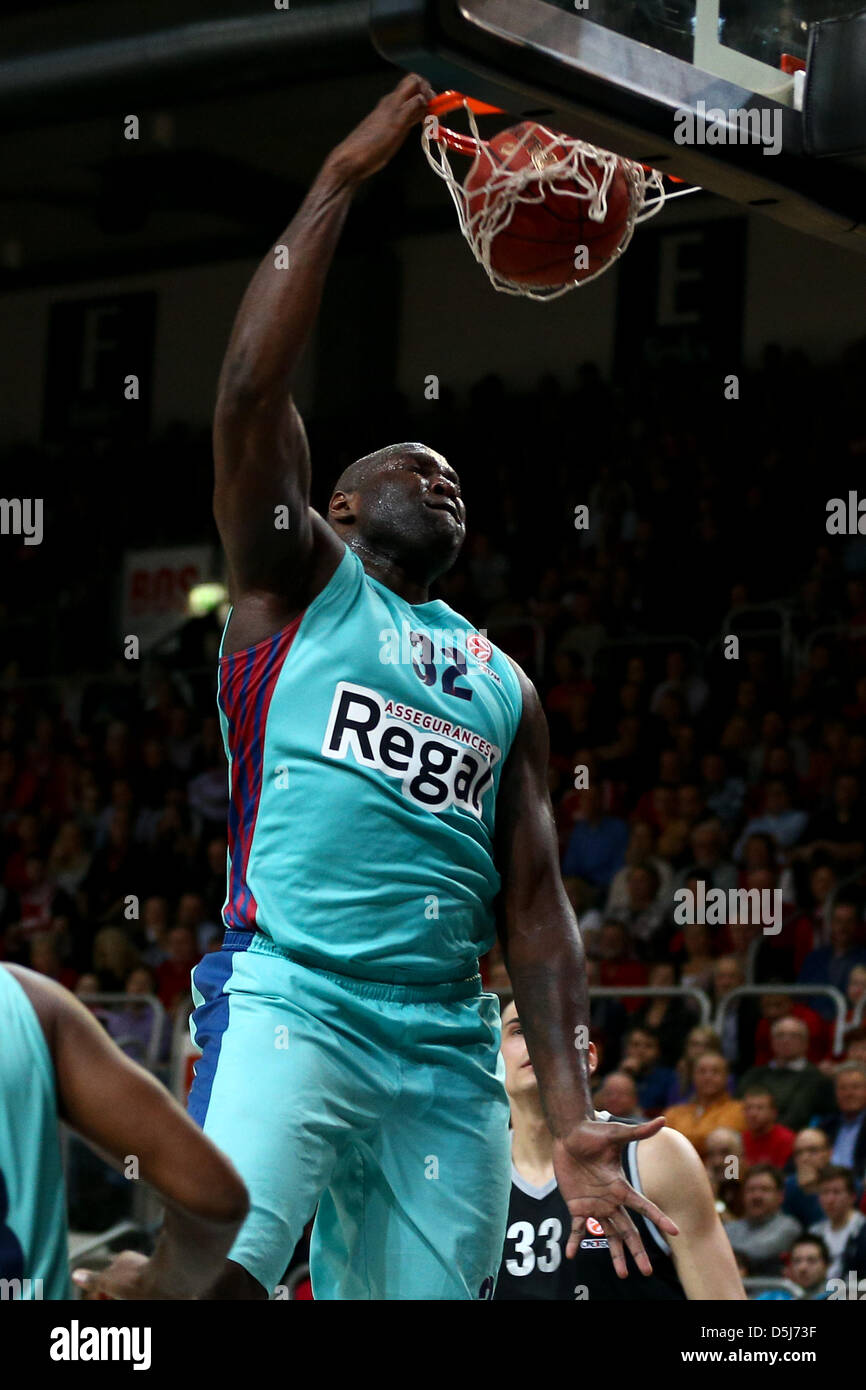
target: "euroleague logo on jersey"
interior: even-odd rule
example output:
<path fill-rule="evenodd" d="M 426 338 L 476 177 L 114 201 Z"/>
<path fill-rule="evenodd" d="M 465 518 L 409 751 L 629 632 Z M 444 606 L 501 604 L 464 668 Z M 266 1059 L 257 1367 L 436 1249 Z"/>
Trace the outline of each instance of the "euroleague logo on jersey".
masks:
<path fill-rule="evenodd" d="M 481 663 L 489 662 L 493 653 L 493 647 L 487 638 L 478 633 L 473 633 L 467 638 L 466 647 L 468 653 Z"/>
<path fill-rule="evenodd" d="M 484 795 L 493 787 L 493 768 L 501 757 L 501 750 L 471 729 L 402 702 L 390 700 L 371 688 L 340 682 L 336 686 L 321 751 L 324 757 L 344 761 L 351 755 L 356 762 L 400 781 L 403 794 L 416 804 L 437 814 L 456 804 L 481 820 Z"/>
<path fill-rule="evenodd" d="M 580 1250 L 593 1250 L 608 1249 L 608 1242 L 602 1226 L 595 1218 L 590 1217 L 585 1220 L 587 1236 L 580 1241 Z"/>

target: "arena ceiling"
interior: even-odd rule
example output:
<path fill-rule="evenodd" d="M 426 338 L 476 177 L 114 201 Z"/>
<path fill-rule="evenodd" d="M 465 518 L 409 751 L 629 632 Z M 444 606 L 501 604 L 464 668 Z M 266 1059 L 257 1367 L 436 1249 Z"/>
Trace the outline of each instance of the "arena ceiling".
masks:
<path fill-rule="evenodd" d="M 123 276 L 162 267 L 255 256 L 291 215 L 325 153 L 389 86 L 392 73 L 366 38 L 366 0 L 291 1 L 291 12 L 250 13 L 240 0 L 149 0 L 144 6 L 76 0 L 60 5 L 14 0 L 4 22 L 4 55 L 0 65 L 0 290 Z M 363 195 L 353 216 L 354 237 L 402 235 L 453 226 L 453 213 L 441 187 L 409 149 Z M 139 140 L 124 139 L 124 116 L 139 116 Z"/>

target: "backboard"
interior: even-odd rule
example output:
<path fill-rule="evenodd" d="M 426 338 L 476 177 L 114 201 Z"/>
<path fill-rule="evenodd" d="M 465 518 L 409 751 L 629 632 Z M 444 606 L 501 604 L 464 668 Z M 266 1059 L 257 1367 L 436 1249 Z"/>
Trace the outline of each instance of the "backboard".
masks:
<path fill-rule="evenodd" d="M 517 118 L 533 115 L 552 126 L 760 210 L 810 233 L 866 250 L 866 10 L 852 14 L 854 0 L 540 0 L 371 0 L 371 33 L 378 48 L 389 60 L 422 73 L 438 88 L 452 87 L 505 108 Z"/>

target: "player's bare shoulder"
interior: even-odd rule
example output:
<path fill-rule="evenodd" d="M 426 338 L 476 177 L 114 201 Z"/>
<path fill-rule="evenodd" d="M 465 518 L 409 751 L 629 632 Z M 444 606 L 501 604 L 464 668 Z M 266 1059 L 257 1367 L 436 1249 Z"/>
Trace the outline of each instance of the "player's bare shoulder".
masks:
<path fill-rule="evenodd" d="M 640 1141 L 636 1153 L 641 1186 L 646 1196 L 658 1205 L 678 1208 L 699 1198 L 708 1199 L 712 1208 L 712 1195 L 707 1176 L 700 1158 L 692 1143 L 678 1131 L 666 1126 L 650 1138 Z"/>
<path fill-rule="evenodd" d="M 517 678 L 522 698 L 522 710 L 521 727 L 529 727 L 542 725 L 546 730 L 546 719 L 540 697 L 533 682 L 516 660 L 505 652 L 508 661 Z"/>

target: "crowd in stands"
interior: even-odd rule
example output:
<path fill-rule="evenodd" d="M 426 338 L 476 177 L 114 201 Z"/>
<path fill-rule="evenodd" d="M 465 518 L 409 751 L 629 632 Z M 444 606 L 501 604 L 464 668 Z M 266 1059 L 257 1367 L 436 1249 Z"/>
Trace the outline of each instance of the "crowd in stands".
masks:
<path fill-rule="evenodd" d="M 433 405 L 386 397 L 359 419 L 311 419 L 316 506 L 325 509 L 328 485 L 351 458 L 394 438 L 421 438 L 444 451 L 462 474 L 470 527 L 463 557 L 434 590 L 522 663 L 541 690 L 551 732 L 550 782 L 566 887 L 583 931 L 591 986 L 689 988 L 717 1006 L 746 983 L 768 991 L 735 998 L 716 1028 L 705 1023 L 698 994 L 593 999 L 592 1032 L 600 1054 L 597 1105 L 621 1116 L 664 1114 L 702 1153 L 736 1251 L 751 1274 L 782 1273 L 811 1290 L 835 1270 L 866 1269 L 866 1015 L 863 855 L 866 824 L 866 536 L 827 534 L 826 501 L 843 495 L 866 443 L 860 397 L 865 348 L 859 344 L 832 368 L 813 369 L 801 355 L 768 350 L 762 368 L 743 376 L 740 401 L 707 400 L 706 385 L 657 377 L 612 385 L 586 364 L 572 386 L 550 378 L 516 396 L 494 377 Z M 150 446 L 136 484 L 151 499 L 126 528 L 105 528 L 105 486 L 115 446 L 94 443 L 95 484 L 79 447 L 72 479 L 64 455 L 21 449 L 8 461 L 42 477 L 48 516 L 41 548 L 5 545 L 0 561 L 4 611 L 13 638 L 0 677 L 0 958 L 26 963 L 83 994 L 123 993 L 131 1002 L 102 1007 L 106 1025 L 130 1050 L 145 1050 L 146 1023 L 134 996 L 156 994 L 170 1015 L 189 1006 L 189 969 L 219 943 L 225 890 L 227 770 L 215 705 L 216 614 L 191 621 L 171 649 L 147 656 L 132 670 L 120 657 L 107 575 L 118 576 L 126 545 L 212 541 L 205 437 L 182 429 Z M 728 906 L 719 921 L 683 920 L 680 895 L 722 889 Z M 51 528 L 67 507 L 81 526 L 60 567 Z M 496 949 L 482 963 L 489 989 L 508 984 Z M 839 1020 L 833 995 L 784 993 L 795 985 L 834 988 L 845 1003 Z M 781 904 L 771 931 L 752 909 L 756 902 Z M 173 476 L 177 508 L 154 506 Z M 176 485 L 185 455 L 197 488 Z M 795 414 L 806 385 L 812 397 L 807 419 Z M 166 1059 L 170 1024 L 158 1048 Z"/>

